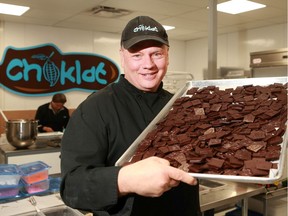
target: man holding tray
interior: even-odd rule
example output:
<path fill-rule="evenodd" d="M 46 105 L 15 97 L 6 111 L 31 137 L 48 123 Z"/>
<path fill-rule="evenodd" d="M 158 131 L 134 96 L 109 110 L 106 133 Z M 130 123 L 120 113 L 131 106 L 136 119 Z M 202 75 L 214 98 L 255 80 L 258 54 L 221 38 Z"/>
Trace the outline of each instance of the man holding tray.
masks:
<path fill-rule="evenodd" d="M 118 83 L 114 83 L 88 97 L 74 112 L 67 127 L 62 140 L 61 155 L 61 170 L 63 179 L 61 187 L 61 195 L 65 203 L 70 207 L 91 212 L 95 215 L 108 216 L 191 216 L 201 215 L 199 201 L 199 187 L 197 180 L 184 171 L 171 167 L 167 160 L 156 157 L 152 157 L 121 167 L 116 167 L 114 164 L 161 110 L 173 95 L 162 88 L 162 80 L 167 71 L 169 60 L 168 56 L 169 48 L 168 36 L 162 25 L 150 17 L 140 16 L 131 20 L 122 31 L 120 54 L 121 62 L 124 72 Z"/>

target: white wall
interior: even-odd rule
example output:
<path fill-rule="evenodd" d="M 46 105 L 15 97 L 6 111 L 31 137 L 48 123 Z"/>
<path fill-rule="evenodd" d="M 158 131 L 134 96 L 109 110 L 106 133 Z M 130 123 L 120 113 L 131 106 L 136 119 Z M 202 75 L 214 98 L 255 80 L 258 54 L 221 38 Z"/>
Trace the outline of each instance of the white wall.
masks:
<path fill-rule="evenodd" d="M 250 65 L 250 52 L 254 52 L 278 49 L 287 47 L 287 22 L 286 24 L 282 24 L 255 29 L 244 31 L 232 33 L 228 34 L 218 35 L 217 50 L 217 69 L 221 66 L 225 66 L 240 67 L 246 70 L 250 70 L 249 63 Z M 203 39 L 194 40 L 186 42 L 186 51 L 185 70 L 193 74 L 195 79 L 199 80 L 203 79 L 203 72 L 208 66 L 208 38 L 201 38 Z"/>
<path fill-rule="evenodd" d="M 117 64 L 119 68 L 121 68 L 119 55 L 120 39 L 120 35 L 100 32 L 87 31 L 71 29 L 49 27 L 45 26 L 30 25 L 8 22 L 4 23 L 0 23 L 0 27 L 3 31 L 0 32 L 0 56 L 1 60 L 4 51 L 7 46 L 13 46 L 18 48 L 22 48 L 47 43 L 54 43 L 63 52 L 81 52 L 94 53 L 108 57 Z M 12 110 L 25 109 L 23 110 L 36 109 L 39 105 L 51 101 L 51 96 L 44 96 L 40 97 L 34 96 L 20 96 L 0 88 L 0 108 L 3 110 Z M 185 47 L 185 43 L 180 41 L 171 41 L 170 64 L 170 69 L 183 71 L 185 67 L 185 55 L 184 51 Z M 80 91 L 74 91 L 66 93 L 68 99 L 66 106 L 69 108 L 75 108 L 91 93 Z"/>
<path fill-rule="evenodd" d="M 2 59 L 3 52 L 7 46 L 14 46 L 18 48 L 33 46 L 45 43 L 54 43 L 63 52 L 83 52 L 94 53 L 108 57 L 117 64 L 121 68 L 120 64 L 119 51 L 120 35 L 100 32 L 77 30 L 33 25 L 21 24 L 9 22 L 0 22 L 0 58 Z M 242 67 L 249 70 L 249 64 L 250 52 L 282 48 L 287 47 L 287 24 L 271 26 L 246 31 L 220 35 L 218 37 L 218 58 L 217 66 L 223 66 Z M 208 60 L 208 38 L 203 38 L 184 42 L 182 41 L 170 40 L 170 49 L 169 56 L 170 60 L 169 71 L 184 71 L 192 74 L 197 81 L 203 79 L 203 70 L 207 68 Z M 9 92 L 0 87 L 0 108 L 4 110 L 35 109 L 41 104 L 45 103 L 51 100 L 50 96 L 38 97 L 20 96 Z M 68 108 L 76 108 L 90 93 L 79 91 L 74 91 L 67 93 L 68 100 L 66 104 Z"/>

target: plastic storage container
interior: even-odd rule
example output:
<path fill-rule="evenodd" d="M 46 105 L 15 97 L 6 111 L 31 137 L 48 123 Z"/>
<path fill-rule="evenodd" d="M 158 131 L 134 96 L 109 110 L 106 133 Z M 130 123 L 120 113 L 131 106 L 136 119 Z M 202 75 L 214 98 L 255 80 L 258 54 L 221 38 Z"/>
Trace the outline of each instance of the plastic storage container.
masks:
<path fill-rule="evenodd" d="M 9 185 L 7 186 L 0 186 L 0 200 L 3 199 L 5 199 L 15 197 L 18 195 L 21 187 L 20 185 Z"/>
<path fill-rule="evenodd" d="M 19 166 L 20 171 L 21 169 L 22 175 L 22 179 L 28 184 L 33 184 L 33 183 L 42 181 L 48 179 L 48 172 L 50 167 L 46 164 L 45 163 L 40 161 L 35 161 L 37 162 L 32 162 L 20 165 Z"/>
<path fill-rule="evenodd" d="M 44 211 L 46 216 L 86 216 L 83 214 L 79 211 L 75 209 L 73 209 L 67 206 L 58 206 L 54 208 L 45 209 Z M 25 216 L 35 216 L 35 212 L 32 213 L 28 215 L 25 214 Z M 91 215 L 89 214 L 87 214 L 87 215 Z"/>
<path fill-rule="evenodd" d="M 1 164 L 0 167 L 0 187 L 5 186 L 17 186 L 21 177 L 21 173 L 18 166 L 14 164 Z"/>
<path fill-rule="evenodd" d="M 27 192 L 29 194 L 33 194 L 47 191 L 49 188 L 49 179 L 47 179 L 45 180 L 31 184 L 28 184 L 23 181 L 23 185 L 25 192 Z"/>

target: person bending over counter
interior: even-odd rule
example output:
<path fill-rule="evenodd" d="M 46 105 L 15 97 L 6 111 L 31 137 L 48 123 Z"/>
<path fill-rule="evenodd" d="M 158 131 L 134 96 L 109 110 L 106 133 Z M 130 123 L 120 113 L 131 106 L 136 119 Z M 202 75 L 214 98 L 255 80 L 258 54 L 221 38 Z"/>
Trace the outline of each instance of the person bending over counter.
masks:
<path fill-rule="evenodd" d="M 61 196 L 66 205 L 76 209 L 92 212 L 94 216 L 197 216 L 201 214 L 199 200 L 199 186 L 197 180 L 182 170 L 172 167 L 167 160 L 156 157 L 152 157 L 121 167 L 114 164 L 172 97 L 172 94 L 162 88 L 163 86 L 162 80 L 167 71 L 169 61 L 168 57 L 169 45 L 167 33 L 161 24 L 148 16 L 139 16 L 129 21 L 122 33 L 120 51 L 121 65 L 124 71 L 118 82 L 113 83 L 89 96 L 73 113 L 62 138 L 61 147 L 61 173 L 62 177 L 61 190 Z"/>
<path fill-rule="evenodd" d="M 35 119 L 38 120 L 39 127 L 38 128 L 39 132 L 52 132 L 61 131 L 61 132 L 65 129 L 70 118 L 69 111 L 64 105 L 65 104 L 67 100 L 65 95 L 61 93 L 58 93 L 53 95 L 52 100 L 51 102 L 39 106 L 36 112 Z"/>

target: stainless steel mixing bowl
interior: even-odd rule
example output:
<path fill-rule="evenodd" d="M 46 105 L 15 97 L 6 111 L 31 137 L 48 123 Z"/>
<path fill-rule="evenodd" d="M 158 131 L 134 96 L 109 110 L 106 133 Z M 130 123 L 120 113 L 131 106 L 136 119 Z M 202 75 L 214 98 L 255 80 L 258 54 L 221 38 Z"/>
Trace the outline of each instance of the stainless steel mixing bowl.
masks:
<path fill-rule="evenodd" d="M 8 120 L 6 123 L 6 136 L 9 143 L 16 148 L 20 149 L 27 148 L 35 143 L 38 131 L 38 120 L 16 119 L 18 120 Z"/>

